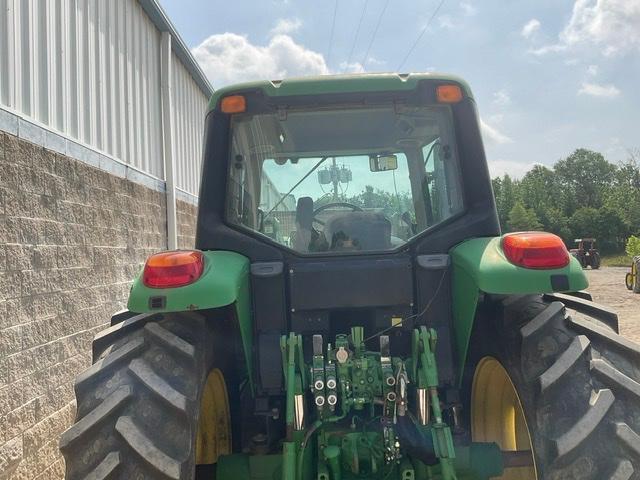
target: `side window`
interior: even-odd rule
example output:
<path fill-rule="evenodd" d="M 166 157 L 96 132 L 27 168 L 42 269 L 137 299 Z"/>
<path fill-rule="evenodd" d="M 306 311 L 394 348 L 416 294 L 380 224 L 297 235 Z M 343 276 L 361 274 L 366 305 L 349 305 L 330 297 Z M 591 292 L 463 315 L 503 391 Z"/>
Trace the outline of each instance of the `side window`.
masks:
<path fill-rule="evenodd" d="M 430 143 L 423 146 L 422 151 L 425 168 L 434 224 L 444 220 L 459 212 L 462 208 L 462 202 L 459 185 L 459 175 L 457 162 L 451 146 L 446 143 L 442 138 L 437 138 Z"/>

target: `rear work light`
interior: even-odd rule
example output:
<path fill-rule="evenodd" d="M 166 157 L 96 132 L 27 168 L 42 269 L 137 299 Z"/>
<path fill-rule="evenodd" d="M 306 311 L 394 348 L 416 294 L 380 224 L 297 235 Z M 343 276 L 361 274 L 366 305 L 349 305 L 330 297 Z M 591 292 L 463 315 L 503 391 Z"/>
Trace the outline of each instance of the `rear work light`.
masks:
<path fill-rule="evenodd" d="M 204 267 L 204 257 L 201 251 L 183 251 L 179 250 L 158 253 L 151 256 L 147 259 L 143 272 L 143 282 L 147 287 L 154 288 L 171 288 L 183 286 L 193 283 L 201 277 Z"/>
<path fill-rule="evenodd" d="M 564 243 L 561 238 L 553 234 L 544 232 L 522 232 L 505 235 L 502 242 L 502 247 L 506 257 L 513 264 L 527 268 L 538 269 L 548 269 L 561 268 L 567 266 L 570 260 L 569 254 Z"/>

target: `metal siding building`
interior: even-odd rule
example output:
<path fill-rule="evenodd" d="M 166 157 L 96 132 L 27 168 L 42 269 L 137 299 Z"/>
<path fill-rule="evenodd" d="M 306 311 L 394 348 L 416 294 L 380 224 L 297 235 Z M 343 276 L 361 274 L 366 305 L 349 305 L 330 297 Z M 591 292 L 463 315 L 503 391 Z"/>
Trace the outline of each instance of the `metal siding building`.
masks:
<path fill-rule="evenodd" d="M 195 201 L 198 193 L 204 116 L 212 88 L 155 0 L 0 0 L 0 110 L 0 128 L 10 130 L 14 115 L 24 126 L 23 136 L 41 138 L 45 146 L 93 163 L 100 167 L 162 188 L 165 180 L 175 186 L 179 196 Z M 173 161 L 174 178 L 167 178 L 166 161 Z M 170 99 L 163 97 L 163 82 L 167 85 Z M 163 43 L 170 51 L 169 60 L 163 56 Z M 170 117 L 163 117 L 163 109 L 170 109 Z M 168 63 L 164 79 L 163 59 Z M 166 135 L 172 135 L 168 144 Z"/>

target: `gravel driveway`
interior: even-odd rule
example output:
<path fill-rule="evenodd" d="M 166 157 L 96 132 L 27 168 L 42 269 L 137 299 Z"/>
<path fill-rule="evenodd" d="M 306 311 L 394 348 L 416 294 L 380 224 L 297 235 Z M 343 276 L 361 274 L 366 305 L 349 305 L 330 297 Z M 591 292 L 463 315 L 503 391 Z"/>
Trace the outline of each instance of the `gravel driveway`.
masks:
<path fill-rule="evenodd" d="M 640 344 L 640 294 L 635 294 L 625 288 L 625 275 L 631 269 L 622 267 L 603 267 L 598 270 L 586 270 L 590 285 L 587 290 L 592 294 L 594 301 L 608 306 L 618 313 L 619 317 L 620 333 Z"/>

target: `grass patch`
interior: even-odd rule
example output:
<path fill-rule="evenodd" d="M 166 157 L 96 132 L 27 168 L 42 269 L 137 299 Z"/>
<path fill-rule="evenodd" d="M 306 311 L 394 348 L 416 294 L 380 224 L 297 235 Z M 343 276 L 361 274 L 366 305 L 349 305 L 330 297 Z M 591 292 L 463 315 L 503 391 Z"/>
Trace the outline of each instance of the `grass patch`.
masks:
<path fill-rule="evenodd" d="M 613 267 L 611 266 L 620 267 L 628 267 L 631 265 L 632 259 L 631 257 L 623 254 L 621 255 L 615 255 L 605 256 L 601 258 L 601 265 L 606 266 Z"/>

